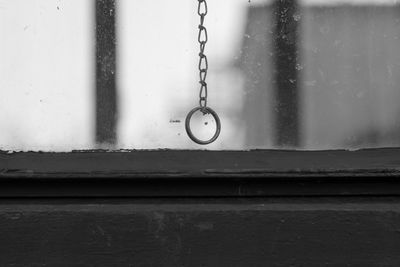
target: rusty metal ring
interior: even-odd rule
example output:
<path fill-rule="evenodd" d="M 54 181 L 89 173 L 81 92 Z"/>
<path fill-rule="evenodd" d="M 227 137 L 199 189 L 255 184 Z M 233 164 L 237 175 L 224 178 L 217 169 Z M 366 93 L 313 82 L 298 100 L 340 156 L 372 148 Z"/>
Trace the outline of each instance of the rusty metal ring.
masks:
<path fill-rule="evenodd" d="M 185 124 L 186 130 L 187 133 L 190 139 L 196 143 L 202 145 L 207 145 L 212 143 L 217 140 L 220 134 L 221 130 L 221 123 L 219 118 L 216 112 L 210 108 L 208 107 L 196 107 L 189 112 L 186 118 Z M 195 137 L 191 130 L 190 126 L 190 122 L 193 115 L 196 111 L 200 111 L 206 114 L 210 114 L 212 115 L 216 122 L 216 131 L 214 135 L 211 139 L 204 141 L 199 139 Z"/>

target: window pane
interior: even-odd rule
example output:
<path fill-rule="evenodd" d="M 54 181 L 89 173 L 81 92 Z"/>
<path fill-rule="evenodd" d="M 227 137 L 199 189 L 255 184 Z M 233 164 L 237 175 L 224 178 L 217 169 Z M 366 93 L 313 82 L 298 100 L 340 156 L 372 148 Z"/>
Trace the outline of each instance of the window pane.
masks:
<path fill-rule="evenodd" d="M 398 1 L 376 1 L 366 0 L 340 1 L 335 5 L 325 5 L 322 1 L 306 0 L 303 7 L 302 36 L 301 48 L 302 54 L 302 80 L 301 89 L 304 95 L 302 106 L 304 111 L 304 146 L 308 148 L 349 148 L 395 146 L 400 146 L 400 106 L 398 101 L 400 97 L 400 7 Z"/>
<path fill-rule="evenodd" d="M 0 138 L 0 147 L 4 150 L 64 150 L 88 148 L 93 146 L 92 100 L 93 96 L 92 84 L 93 76 L 93 32 L 92 14 L 90 1 L 74 0 L 63 1 L 49 0 L 0 0 L 0 123 L 1 127 Z"/>
<path fill-rule="evenodd" d="M 143 1 L 119 0 L 119 56 L 121 113 L 119 128 L 120 148 L 200 148 L 186 136 L 184 124 L 187 113 L 199 103 L 199 81 L 198 61 L 199 45 L 197 41 L 199 18 L 197 14 L 197 1 L 178 0 L 170 1 Z M 209 71 L 207 77 L 209 88 L 209 106 L 219 112 L 223 125 L 221 136 L 216 143 L 206 147 L 213 149 L 243 149 L 245 132 L 240 119 L 243 103 L 243 74 L 234 64 L 238 60 L 246 13 L 244 2 L 239 0 L 208 1 L 209 12 L 206 17 L 205 22 L 209 37 L 205 52 L 209 59 Z M 210 124 L 198 127 L 198 133 L 206 137 L 212 135 L 215 125 L 210 120 Z"/>
<path fill-rule="evenodd" d="M 97 148 L 124 149 L 251 149 L 255 148 L 324 149 L 400 146 L 400 78 L 400 0 L 292 0 L 207 0 L 209 12 L 204 20 L 209 39 L 204 50 L 210 64 L 207 76 L 208 92 L 208 105 L 219 114 L 222 124 L 221 135 L 215 143 L 205 146 L 194 144 L 185 133 L 185 118 L 189 111 L 199 105 L 199 57 L 197 1 L 179 0 L 164 1 L 100 0 L 0 0 L 0 76 L 0 121 L 3 126 L 0 136 L 1 149 L 22 150 L 63 150 Z M 191 124 L 196 135 L 203 138 L 211 137 L 215 128 L 215 120 L 197 113 Z M 116 137 L 106 138 L 109 132 Z"/>

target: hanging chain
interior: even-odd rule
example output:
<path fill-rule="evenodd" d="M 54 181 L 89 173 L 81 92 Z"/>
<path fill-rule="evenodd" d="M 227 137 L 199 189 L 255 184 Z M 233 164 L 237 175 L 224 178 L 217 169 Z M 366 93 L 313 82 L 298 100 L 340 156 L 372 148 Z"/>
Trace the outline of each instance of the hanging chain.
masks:
<path fill-rule="evenodd" d="M 199 66 L 198 64 L 200 82 L 199 104 L 202 109 L 203 113 L 204 113 L 207 106 L 208 89 L 207 85 L 206 80 L 208 69 L 208 61 L 207 57 L 204 52 L 205 52 L 205 47 L 208 40 L 208 35 L 206 27 L 204 25 L 205 16 L 207 15 L 208 9 L 206 0 L 198 0 L 198 14 L 200 17 L 200 23 L 198 27 L 199 31 L 198 36 L 198 41 L 200 46 L 199 59 Z"/>
<path fill-rule="evenodd" d="M 205 16 L 207 15 L 208 9 L 206 0 L 198 0 L 198 14 L 200 17 L 200 23 L 198 27 L 199 31 L 198 36 L 198 41 L 200 45 L 199 60 L 198 68 L 200 81 L 199 106 L 191 110 L 188 114 L 185 121 L 185 125 L 186 131 L 190 139 L 196 143 L 202 145 L 207 145 L 212 143 L 217 140 L 220 134 L 221 130 L 221 123 L 219 118 L 216 112 L 212 109 L 207 106 L 208 91 L 206 80 L 208 69 L 208 60 L 205 54 L 205 47 L 208 40 L 208 35 L 206 27 L 204 25 Z M 203 113 L 203 115 L 210 114 L 214 118 L 216 125 L 216 129 L 214 134 L 212 138 L 206 141 L 198 139 L 193 133 L 190 125 L 191 119 L 194 113 L 198 112 L 198 111 Z"/>

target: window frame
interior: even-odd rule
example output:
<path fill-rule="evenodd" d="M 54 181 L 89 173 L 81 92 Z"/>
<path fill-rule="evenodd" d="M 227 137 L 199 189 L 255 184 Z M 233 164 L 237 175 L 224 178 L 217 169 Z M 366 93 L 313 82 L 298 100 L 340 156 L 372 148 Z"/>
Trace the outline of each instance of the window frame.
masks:
<path fill-rule="evenodd" d="M 54 153 L 24 152 L 14 153 L 2 152 L 0 158 L 0 197 L 259 197 L 282 196 L 359 196 L 388 195 L 392 196 L 400 194 L 400 148 L 388 148 L 386 149 L 367 149 L 355 151 L 340 150 L 330 151 L 301 151 L 269 150 L 237 151 L 208 151 L 186 150 L 118 151 L 110 152 L 98 150 L 92 151 L 77 151 L 70 153 Z"/>
<path fill-rule="evenodd" d="M 106 150 L 76 151 L 69 153 L 20 152 L 10 153 L 6 151 L 0 152 L 0 197 L 264 197 L 273 196 L 396 195 L 400 195 L 400 148 L 384 148 L 353 151 L 339 150 L 321 151 L 271 150 L 231 151 L 165 150 L 105 151 Z M 96 13 L 98 24 L 96 35 L 97 39 L 96 59 L 97 65 L 97 124 L 96 139 L 99 144 L 115 142 L 115 98 L 115 14 L 108 11 L 115 9 L 115 0 L 96 1 Z M 286 66 L 295 64 L 286 64 L 291 55 L 284 55 L 281 64 Z M 283 131 L 278 137 L 293 132 L 290 128 Z M 279 143 L 286 144 L 297 138 L 291 137 Z M 293 69 L 285 69 L 287 75 L 293 75 Z M 284 102 L 292 95 L 282 96 Z M 295 45 L 282 43 L 292 48 Z M 108 115 L 104 121 L 104 112 Z"/>

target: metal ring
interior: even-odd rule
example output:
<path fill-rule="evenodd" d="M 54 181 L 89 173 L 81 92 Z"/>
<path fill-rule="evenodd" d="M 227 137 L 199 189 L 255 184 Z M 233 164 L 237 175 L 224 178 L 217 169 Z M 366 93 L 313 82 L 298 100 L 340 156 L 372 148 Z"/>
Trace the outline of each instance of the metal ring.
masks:
<path fill-rule="evenodd" d="M 196 143 L 202 145 L 207 145 L 212 143 L 217 140 L 221 131 L 221 123 L 219 118 L 216 112 L 210 108 L 208 107 L 196 107 L 189 112 L 186 118 L 185 127 L 186 127 L 186 131 L 190 139 Z M 211 114 L 214 118 L 216 122 L 216 131 L 213 137 L 210 139 L 206 141 L 201 140 L 195 137 L 191 130 L 190 126 L 190 122 L 193 115 L 196 111 L 200 111 L 206 114 Z"/>

